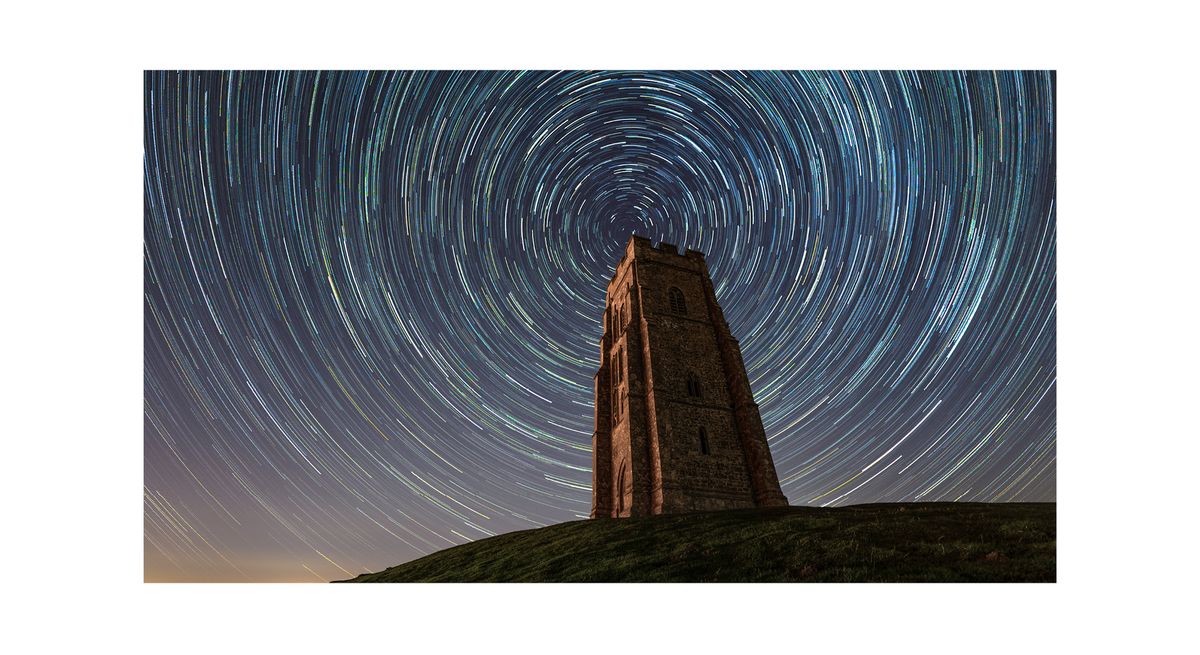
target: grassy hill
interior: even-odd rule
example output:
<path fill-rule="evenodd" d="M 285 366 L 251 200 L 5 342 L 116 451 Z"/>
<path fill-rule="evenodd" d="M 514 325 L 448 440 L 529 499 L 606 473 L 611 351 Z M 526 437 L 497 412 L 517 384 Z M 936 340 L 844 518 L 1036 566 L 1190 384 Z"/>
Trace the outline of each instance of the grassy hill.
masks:
<path fill-rule="evenodd" d="M 1054 582 L 1056 578 L 1056 505 L 1052 503 L 908 503 L 862 505 L 838 508 L 791 507 L 569 522 L 538 529 L 514 532 L 451 548 L 380 572 L 361 575 L 345 582 L 1014 582 Z"/>

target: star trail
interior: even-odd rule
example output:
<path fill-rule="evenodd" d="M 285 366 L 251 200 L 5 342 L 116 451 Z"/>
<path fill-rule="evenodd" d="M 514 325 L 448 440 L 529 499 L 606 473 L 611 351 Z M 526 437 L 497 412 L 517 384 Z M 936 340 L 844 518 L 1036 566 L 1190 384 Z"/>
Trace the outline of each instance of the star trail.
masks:
<path fill-rule="evenodd" d="M 145 580 L 321 581 L 375 571 L 464 541 L 586 517 L 590 508 L 592 400 L 606 285 L 631 233 L 705 252 L 720 303 L 742 350 L 784 492 L 793 504 L 828 505 L 904 501 L 1046 501 L 1056 499 L 1056 335 L 1055 76 L 1049 72 L 451 72 L 254 72 L 146 72 L 144 82 L 144 554 Z"/>

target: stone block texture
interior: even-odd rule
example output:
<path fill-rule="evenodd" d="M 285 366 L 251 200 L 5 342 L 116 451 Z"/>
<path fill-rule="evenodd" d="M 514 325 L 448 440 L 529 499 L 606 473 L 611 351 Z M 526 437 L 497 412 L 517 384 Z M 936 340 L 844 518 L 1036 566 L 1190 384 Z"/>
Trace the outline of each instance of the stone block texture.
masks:
<path fill-rule="evenodd" d="M 595 379 L 595 424 L 593 438 L 593 518 L 638 516 L 667 513 L 786 505 L 770 453 L 758 408 L 754 403 L 738 342 L 733 338 L 718 304 L 703 253 L 690 250 L 683 254 L 672 244 L 653 245 L 647 238 L 632 236 L 608 288 L 601 342 L 601 364 Z"/>

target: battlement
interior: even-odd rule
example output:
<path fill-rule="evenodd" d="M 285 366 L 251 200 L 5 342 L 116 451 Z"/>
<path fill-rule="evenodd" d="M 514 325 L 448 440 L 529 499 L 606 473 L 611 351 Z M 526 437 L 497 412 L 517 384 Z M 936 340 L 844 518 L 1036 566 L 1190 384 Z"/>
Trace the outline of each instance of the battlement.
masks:
<path fill-rule="evenodd" d="M 610 284 L 616 280 L 629 260 L 634 259 L 650 260 L 661 259 L 668 262 L 676 258 L 694 263 L 705 262 L 705 253 L 688 248 L 682 254 L 676 244 L 661 242 L 655 246 L 649 238 L 636 234 L 632 234 L 610 280 Z"/>
<path fill-rule="evenodd" d="M 679 255 L 678 247 L 674 244 L 670 244 L 665 242 L 661 242 L 658 246 L 653 247 L 653 250 L 667 254 Z"/>
<path fill-rule="evenodd" d="M 629 244 L 626 251 L 627 253 L 631 251 L 635 253 L 642 252 L 651 252 L 668 255 L 704 259 L 704 253 L 691 249 L 687 249 L 681 255 L 678 245 L 666 242 L 661 242 L 657 245 L 653 245 L 651 239 L 635 234 L 630 237 Z"/>

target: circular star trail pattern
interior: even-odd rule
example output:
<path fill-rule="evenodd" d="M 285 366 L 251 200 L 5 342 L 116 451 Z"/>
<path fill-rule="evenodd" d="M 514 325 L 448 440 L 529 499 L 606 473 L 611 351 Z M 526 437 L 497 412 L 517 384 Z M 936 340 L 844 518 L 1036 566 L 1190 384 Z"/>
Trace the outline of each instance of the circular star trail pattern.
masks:
<path fill-rule="evenodd" d="M 328 580 L 379 569 L 467 540 L 584 517 L 590 508 L 592 381 L 598 362 L 604 287 L 632 233 L 706 252 L 719 300 L 742 349 L 785 494 L 793 504 L 832 505 L 887 501 L 1026 501 L 1055 499 L 1056 336 L 1054 75 L 1042 72 L 442 72 L 150 72 L 145 75 L 144 531 L 146 580 Z"/>

